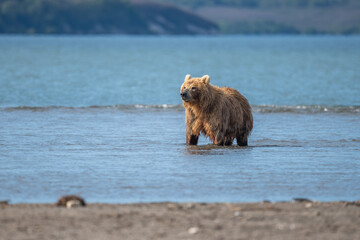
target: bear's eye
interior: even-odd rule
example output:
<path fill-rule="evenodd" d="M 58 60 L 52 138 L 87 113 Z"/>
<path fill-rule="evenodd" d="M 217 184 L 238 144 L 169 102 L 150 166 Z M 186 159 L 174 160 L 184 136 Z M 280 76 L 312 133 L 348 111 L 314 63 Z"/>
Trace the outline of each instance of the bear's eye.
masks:
<path fill-rule="evenodd" d="M 198 89 L 195 87 L 190 88 L 193 90 L 194 90 Z"/>

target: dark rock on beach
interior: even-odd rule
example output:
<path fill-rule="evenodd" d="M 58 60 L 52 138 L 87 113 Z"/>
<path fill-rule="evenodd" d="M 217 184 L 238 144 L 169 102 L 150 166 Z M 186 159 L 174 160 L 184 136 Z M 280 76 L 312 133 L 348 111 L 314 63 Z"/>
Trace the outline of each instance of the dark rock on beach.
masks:
<path fill-rule="evenodd" d="M 67 195 L 69 196 L 64 196 L 60 198 L 56 204 L 56 206 L 63 207 L 71 208 L 76 207 L 82 207 L 86 206 L 86 204 L 83 198 L 80 197 L 75 195 Z"/>
<path fill-rule="evenodd" d="M 314 202 L 312 200 L 305 198 L 293 198 L 293 202 L 305 202 L 309 203 Z"/>

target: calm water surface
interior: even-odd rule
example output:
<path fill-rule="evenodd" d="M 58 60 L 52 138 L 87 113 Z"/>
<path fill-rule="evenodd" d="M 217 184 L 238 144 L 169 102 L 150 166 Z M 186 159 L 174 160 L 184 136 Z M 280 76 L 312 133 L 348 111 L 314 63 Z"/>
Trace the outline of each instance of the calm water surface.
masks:
<path fill-rule="evenodd" d="M 295 197 L 305 197 L 322 201 L 343 200 L 356 200 L 360 198 L 360 73 L 360 37 L 243 37 L 237 36 L 221 37 L 46 37 L 0 36 L 0 198 L 15 202 L 55 202 L 59 196 L 66 194 L 81 194 L 87 201 L 117 203 L 167 201 L 236 202 L 269 200 L 274 201 L 289 200 Z M 184 112 L 179 96 L 179 88 L 186 73 L 198 76 L 209 74 L 214 85 L 235 87 L 250 100 L 254 111 L 254 129 L 249 141 L 249 147 L 215 147 L 203 136 L 197 146 L 185 146 Z"/>

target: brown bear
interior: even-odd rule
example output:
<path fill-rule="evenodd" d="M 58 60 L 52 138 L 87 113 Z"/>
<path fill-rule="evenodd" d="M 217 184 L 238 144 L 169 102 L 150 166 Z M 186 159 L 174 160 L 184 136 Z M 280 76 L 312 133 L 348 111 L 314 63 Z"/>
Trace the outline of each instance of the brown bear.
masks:
<path fill-rule="evenodd" d="M 217 87 L 211 84 L 208 74 L 200 78 L 191 78 L 191 75 L 186 75 L 185 80 L 181 87 L 180 93 L 186 112 L 186 143 L 190 145 L 196 145 L 200 132 L 211 139 L 215 145 L 231 145 L 235 137 L 239 146 L 247 146 L 247 139 L 253 127 L 253 119 L 250 105 L 246 98 L 240 94 L 237 90 L 226 87 Z"/>

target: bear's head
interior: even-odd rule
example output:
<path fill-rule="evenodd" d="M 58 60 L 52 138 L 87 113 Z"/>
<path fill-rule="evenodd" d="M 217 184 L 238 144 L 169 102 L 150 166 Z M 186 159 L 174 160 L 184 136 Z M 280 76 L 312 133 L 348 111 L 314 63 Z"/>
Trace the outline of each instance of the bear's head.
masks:
<path fill-rule="evenodd" d="M 207 93 L 209 83 L 211 78 L 207 75 L 202 76 L 204 77 L 198 78 L 192 78 L 188 73 L 185 78 L 184 82 L 181 87 L 180 91 L 180 95 L 183 101 L 186 102 L 192 103 L 193 102 L 197 102 L 201 101 L 202 95 L 204 95 L 206 91 Z"/>

